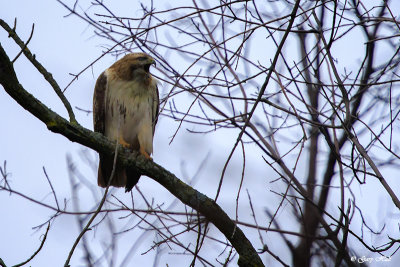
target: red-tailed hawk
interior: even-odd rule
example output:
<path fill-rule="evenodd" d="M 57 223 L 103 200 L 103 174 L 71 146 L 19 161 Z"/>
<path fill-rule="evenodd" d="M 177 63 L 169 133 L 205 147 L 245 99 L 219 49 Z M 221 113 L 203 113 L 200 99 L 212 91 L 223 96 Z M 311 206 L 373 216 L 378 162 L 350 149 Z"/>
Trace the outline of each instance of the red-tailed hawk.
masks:
<path fill-rule="evenodd" d="M 94 130 L 103 134 L 111 140 L 119 142 L 122 145 L 132 150 L 140 151 L 146 158 L 151 159 L 150 155 L 153 151 L 153 137 L 159 109 L 159 97 L 156 81 L 149 72 L 150 66 L 155 63 L 154 59 L 145 53 L 132 53 L 125 56 L 116 62 L 102 73 L 97 80 L 94 92 L 93 103 L 93 108 Z M 122 167 L 117 163 L 114 175 L 110 183 L 111 186 L 120 187 L 125 187 L 126 192 L 130 191 L 138 181 L 140 174 L 133 170 Z M 100 153 L 100 159 L 98 173 L 98 185 L 106 188 L 113 168 L 113 157 Z"/>

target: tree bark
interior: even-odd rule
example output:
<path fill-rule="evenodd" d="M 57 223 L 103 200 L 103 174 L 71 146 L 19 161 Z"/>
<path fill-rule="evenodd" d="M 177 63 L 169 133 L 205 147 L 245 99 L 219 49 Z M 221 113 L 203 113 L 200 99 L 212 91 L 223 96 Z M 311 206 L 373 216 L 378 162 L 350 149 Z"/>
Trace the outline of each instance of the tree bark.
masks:
<path fill-rule="evenodd" d="M 231 243 L 239 255 L 238 266 L 264 266 L 258 254 L 250 242 L 239 227 L 235 224 L 216 202 L 191 187 L 180 180 L 173 174 L 161 166 L 152 161 L 146 159 L 138 153 L 129 151 L 120 146 L 118 150 L 118 161 L 126 167 L 134 168 L 143 174 L 153 179 L 164 187 L 185 204 L 198 211 L 217 227 Z M 19 82 L 11 61 L 0 43 L 0 83 L 8 94 L 25 109 L 45 124 L 49 130 L 67 137 L 70 141 L 79 143 L 96 151 L 113 155 L 115 148 L 115 143 L 110 141 L 102 135 L 89 130 L 81 126 L 76 122 L 71 123 L 51 110 L 23 88 Z"/>

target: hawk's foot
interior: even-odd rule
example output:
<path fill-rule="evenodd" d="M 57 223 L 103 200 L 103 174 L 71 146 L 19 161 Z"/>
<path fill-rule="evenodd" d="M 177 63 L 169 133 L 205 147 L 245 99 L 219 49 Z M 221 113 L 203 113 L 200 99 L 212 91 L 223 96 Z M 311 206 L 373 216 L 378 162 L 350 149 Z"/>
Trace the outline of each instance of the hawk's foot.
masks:
<path fill-rule="evenodd" d="M 143 156 L 149 160 L 153 160 L 150 156 L 144 149 L 141 145 L 140 147 L 140 152 Z"/>
<path fill-rule="evenodd" d="M 129 149 L 131 146 L 130 144 L 126 142 L 122 136 L 120 136 L 118 142 L 119 140 L 119 144 L 120 144 L 124 147 Z"/>

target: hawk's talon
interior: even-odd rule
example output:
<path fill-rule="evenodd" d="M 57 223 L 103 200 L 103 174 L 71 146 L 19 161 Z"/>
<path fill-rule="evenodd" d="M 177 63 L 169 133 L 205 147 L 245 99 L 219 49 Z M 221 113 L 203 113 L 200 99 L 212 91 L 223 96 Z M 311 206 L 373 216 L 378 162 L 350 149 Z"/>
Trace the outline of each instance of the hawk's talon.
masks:
<path fill-rule="evenodd" d="M 124 147 L 129 149 L 131 146 L 130 144 L 126 142 L 122 136 L 120 136 L 119 139 L 119 144 L 120 144 Z"/>
<path fill-rule="evenodd" d="M 144 149 L 141 145 L 140 147 L 140 153 L 147 159 L 152 161 L 153 160 L 150 156 Z"/>

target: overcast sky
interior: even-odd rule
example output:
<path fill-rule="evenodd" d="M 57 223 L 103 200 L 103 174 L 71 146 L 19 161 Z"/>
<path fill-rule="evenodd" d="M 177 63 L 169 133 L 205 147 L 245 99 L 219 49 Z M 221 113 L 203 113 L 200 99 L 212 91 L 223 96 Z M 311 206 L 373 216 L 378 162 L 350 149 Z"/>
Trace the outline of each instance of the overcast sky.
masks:
<path fill-rule="evenodd" d="M 71 198 L 71 184 L 67 169 L 67 154 L 71 157 L 76 166 L 87 180 L 96 185 L 96 173 L 82 159 L 82 155 L 85 151 L 93 160 L 97 160 L 97 154 L 89 149 L 69 141 L 63 136 L 49 132 L 44 124 L 20 107 L 4 90 L 0 90 L 0 164 L 7 160 L 7 169 L 10 174 L 8 181 L 13 189 L 23 193 L 34 199 L 55 205 L 49 185 L 43 172 L 44 166 L 53 184 L 60 203 L 68 202 L 69 211 L 74 209 Z M 65 16 L 69 14 L 57 1 L 51 0 L 34 1 L 28 0 L 1 0 L 0 17 L 11 25 L 17 17 L 17 32 L 23 40 L 28 39 L 33 22 L 35 29 L 29 48 L 63 88 L 71 81 L 72 77 L 69 73 L 77 73 L 102 54 L 104 41 L 93 35 L 93 29 L 74 16 Z M 211 197 L 215 195 L 215 186 L 210 189 L 210 185 L 219 180 L 218 175 L 235 140 L 235 136 L 227 138 L 224 131 L 217 132 L 211 136 L 190 134 L 184 129 L 180 131 L 175 141 L 170 144 L 170 138 L 177 129 L 177 124 L 170 119 L 161 117 L 157 126 L 154 142 L 154 160 L 186 182 L 192 178 L 204 160 L 204 169 L 196 176 L 195 188 Z M 36 231 L 32 228 L 43 223 L 52 216 L 53 212 L 19 196 L 0 192 L 0 256 L 8 266 L 19 263 L 28 258 L 38 247 L 45 228 Z M 62 266 L 79 231 L 75 217 L 64 215 L 55 220 L 48 235 L 48 240 L 42 250 L 29 265 L 34 266 Z M 111 56 L 106 56 L 91 69 L 82 74 L 65 93 L 73 108 L 79 124 L 92 130 L 92 116 L 75 108 L 92 110 L 92 97 L 94 85 L 98 75 L 116 60 Z M 43 78 L 22 55 L 14 65 L 21 84 L 32 94 L 61 115 L 67 115 L 60 101 L 52 89 Z M 275 186 L 267 183 L 277 177 L 265 165 L 261 157 L 257 157 L 249 153 L 246 167 L 247 175 L 260 175 L 264 178 L 271 174 L 268 180 L 263 180 L 258 184 L 245 184 L 244 188 L 248 189 L 257 200 L 256 210 L 262 211 L 267 202 L 278 200 L 266 195 Z M 142 178 L 138 185 L 144 194 L 167 206 L 174 200 L 168 192 L 150 179 Z M 147 266 L 153 261 L 155 250 L 141 256 L 151 245 L 154 238 L 150 236 L 145 242 L 132 256 L 138 266 Z M 129 1 L 118 1 L 118 5 L 111 6 L 116 13 L 122 16 L 137 13 L 140 7 Z M 97 201 L 88 189 L 82 188 L 79 197 L 80 210 L 93 209 Z M 14 56 L 20 51 L 4 30 L 0 28 L 0 42 L 10 57 Z M 240 177 L 240 156 L 235 155 L 227 174 L 234 182 L 235 189 Z M 382 201 L 364 202 L 375 213 L 392 209 L 390 200 L 384 197 Z M 141 232 L 134 232 L 119 243 L 119 254 L 124 255 L 131 248 L 132 240 L 136 240 Z M 87 233 L 97 255 L 101 255 L 102 237 L 102 232 Z M 235 215 L 235 205 L 223 194 L 218 202 L 233 219 Z M 71 266 L 83 266 L 81 250 L 77 249 L 72 259 Z M 112 192 L 120 198 L 128 201 L 130 196 L 119 189 Z M 182 259 L 178 256 L 164 254 L 162 262 L 171 264 L 174 258 Z M 281 246 L 272 241 L 266 241 L 272 250 L 280 250 Z M 363 190 L 367 194 L 381 185 L 373 182 L 369 188 Z M 242 219 L 251 223 L 249 211 Z M 378 266 L 396 266 L 393 262 Z M 138 208 L 145 208 L 144 204 L 138 201 Z M 97 197 L 101 196 L 101 189 L 97 189 Z M 123 262 L 124 256 L 120 256 L 118 263 Z M 183 258 L 180 266 L 187 266 Z M 165 92 L 161 83 L 160 89 L 161 93 Z M 248 205 L 243 203 L 243 208 L 248 210 Z M 288 255 L 287 251 L 279 254 Z M 177 65 L 181 62 L 170 62 Z"/>
<path fill-rule="evenodd" d="M 70 141 L 60 135 L 49 132 L 43 124 L 18 105 L 4 90 L 0 90 L 0 119 L 2 127 L 0 134 L 0 163 L 7 161 L 7 170 L 10 174 L 8 180 L 12 188 L 25 194 L 34 199 L 55 205 L 49 185 L 43 172 L 44 166 L 51 180 L 61 204 L 66 199 L 69 210 L 73 210 L 71 195 L 71 184 L 68 175 L 66 158 L 69 154 L 86 179 L 96 184 L 96 174 L 79 158 L 84 150 L 97 161 L 97 154 L 92 151 Z M 0 10 L 0 17 L 11 25 L 17 17 L 17 32 L 24 41 L 29 37 L 32 25 L 35 24 L 34 34 L 28 48 L 54 77 L 63 89 L 73 78 L 68 73 L 77 73 L 102 54 L 104 41 L 94 36 L 93 29 L 74 16 L 66 16 L 68 12 L 57 1 L 47 0 L 38 2 L 27 0 L 4 1 Z M 201 171 L 197 177 L 195 187 L 203 193 L 215 194 L 215 188 L 209 191 L 208 182 L 215 184 L 219 178 L 209 174 L 219 174 L 232 144 L 232 140 L 216 135 L 212 138 L 202 135 L 189 135 L 185 129 L 181 131 L 175 141 L 169 146 L 170 138 L 178 127 L 170 120 L 161 117 L 157 126 L 154 143 L 154 160 L 184 180 L 189 179 L 197 172 L 201 162 L 205 162 L 204 168 L 216 170 L 214 172 Z M 0 256 L 8 266 L 19 263 L 28 258 L 38 247 L 45 228 L 36 231 L 31 228 L 43 223 L 52 216 L 53 212 L 18 196 L 1 192 L 0 197 L 0 237 Z M 62 266 L 79 231 L 76 220 L 73 216 L 64 215 L 56 219 L 52 225 L 45 245 L 41 251 L 28 265 L 34 266 Z M 20 83 L 32 94 L 61 115 L 67 117 L 64 108 L 52 89 L 41 76 L 22 55 L 16 62 L 15 67 Z M 93 89 L 97 76 L 116 60 L 111 55 L 100 60 L 91 70 L 84 73 L 66 92 L 66 96 L 73 106 L 91 111 Z M 167 205 L 173 201 L 168 192 L 148 178 L 141 178 L 139 185 L 143 193 L 151 198 L 155 196 L 156 202 Z M 140 255 L 149 248 L 154 237 L 151 235 L 146 244 L 132 255 L 138 266 L 147 266 L 153 261 L 154 251 L 144 255 Z M 113 10 L 120 15 L 138 14 L 139 6 L 132 5 L 132 1 L 118 1 L 122 5 L 112 6 Z M 0 42 L 10 57 L 14 56 L 20 51 L 13 41 L 7 38 L 7 33 L 0 29 Z M 95 202 L 88 190 L 82 189 L 79 200 L 79 204 L 82 210 L 94 209 Z M 131 248 L 132 241 L 139 235 L 135 231 L 125 243 L 120 241 L 118 262 L 122 261 L 126 252 Z M 79 123 L 92 130 L 92 116 L 73 108 Z M 101 255 L 101 233 L 88 233 L 88 239 L 94 242 L 95 254 Z M 81 251 L 78 247 L 71 261 L 71 266 L 79 266 L 83 264 Z M 247 166 L 250 171 L 252 164 L 260 164 L 256 171 L 266 171 L 261 158 L 257 158 Z M 227 173 L 227 177 L 240 176 L 240 168 L 230 167 Z M 230 202 L 224 207 L 230 216 L 234 218 L 234 204 Z M 122 199 L 130 199 L 121 189 L 113 192 Z M 253 193 L 265 194 L 265 187 L 255 186 Z M 166 262 L 177 264 L 181 257 L 176 257 L 172 262 L 166 255 Z M 232 166 L 240 165 L 240 160 L 233 157 Z M 224 202 L 224 193 L 220 198 L 222 206 Z M 138 204 L 137 208 L 145 208 L 144 204 Z M 160 93 L 164 92 L 161 84 Z"/>

